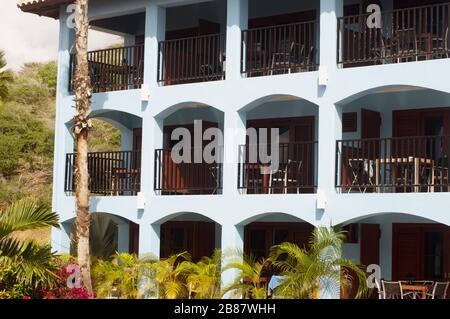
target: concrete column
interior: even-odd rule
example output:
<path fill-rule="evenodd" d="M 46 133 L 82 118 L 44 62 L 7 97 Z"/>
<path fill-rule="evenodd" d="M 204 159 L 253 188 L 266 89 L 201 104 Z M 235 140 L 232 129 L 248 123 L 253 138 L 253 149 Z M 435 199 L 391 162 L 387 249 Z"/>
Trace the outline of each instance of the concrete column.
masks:
<path fill-rule="evenodd" d="M 239 149 L 239 145 L 246 145 L 246 114 L 232 111 L 229 111 L 224 114 L 224 153 L 223 176 L 223 195 L 233 195 L 238 194 L 237 184 L 238 178 Z"/>
<path fill-rule="evenodd" d="M 240 79 L 241 79 L 241 55 L 242 31 L 248 28 L 248 0 L 227 0 L 227 11 L 226 46 L 226 79 L 234 81 Z"/>
<path fill-rule="evenodd" d="M 157 78 L 158 80 L 158 57 L 159 53 L 158 46 L 159 42 L 165 40 L 166 18 L 166 9 L 154 4 L 149 4 L 146 8 L 145 42 L 145 60 L 144 81 L 144 85 L 147 85 L 150 90 L 150 94 L 158 85 Z"/>
<path fill-rule="evenodd" d="M 149 204 L 154 200 L 157 195 L 154 190 L 155 164 L 155 150 L 163 147 L 163 119 L 156 119 L 152 117 L 146 117 L 143 121 L 143 141 L 145 141 L 142 146 L 142 163 L 143 163 L 141 171 L 141 190 L 144 194 L 146 199 L 146 210 Z"/>
<path fill-rule="evenodd" d="M 244 226 L 236 226 L 232 224 L 223 224 L 222 227 L 222 241 L 221 239 L 222 245 L 222 251 L 226 257 L 230 250 L 235 250 L 239 249 L 243 251 L 244 247 Z M 222 274 L 222 284 L 225 286 L 233 282 L 237 274 L 236 270 L 228 270 Z M 225 265 L 227 261 L 226 258 L 223 261 Z"/>
<path fill-rule="evenodd" d="M 155 257 L 159 259 L 160 255 L 160 224 L 155 225 L 151 225 L 146 223 L 140 223 L 139 240 L 139 255 L 141 256 L 151 254 Z"/>
<path fill-rule="evenodd" d="M 73 113 L 73 108 L 67 103 L 69 94 L 69 82 L 70 76 L 69 72 L 70 62 L 70 50 L 74 42 L 74 30 L 69 28 L 67 24 L 67 20 L 69 15 L 65 10 L 65 5 L 60 8 L 59 30 L 58 63 L 57 85 L 56 106 L 55 131 L 55 140 L 53 178 L 53 186 L 52 207 L 53 211 L 58 211 L 58 204 L 59 198 L 65 196 L 64 191 L 65 165 L 65 154 L 73 151 L 73 139 L 63 120 Z"/>
<path fill-rule="evenodd" d="M 320 67 L 326 67 L 329 72 L 331 72 L 337 68 L 337 47 L 336 49 L 337 41 L 337 17 L 343 16 L 343 0 L 320 0 Z"/>
<path fill-rule="evenodd" d="M 121 222 L 119 223 L 118 224 L 118 252 L 121 253 L 128 253 L 129 251 L 129 238 L 130 234 L 129 232 L 130 228 L 128 222 Z"/>
<path fill-rule="evenodd" d="M 334 105 L 332 102 L 327 99 L 323 99 L 319 106 L 318 154 L 318 192 L 324 192 L 327 198 L 336 194 L 335 185 L 335 168 L 336 146 L 336 141 L 342 139 L 342 124 L 341 120 L 342 116 L 342 107 Z"/>

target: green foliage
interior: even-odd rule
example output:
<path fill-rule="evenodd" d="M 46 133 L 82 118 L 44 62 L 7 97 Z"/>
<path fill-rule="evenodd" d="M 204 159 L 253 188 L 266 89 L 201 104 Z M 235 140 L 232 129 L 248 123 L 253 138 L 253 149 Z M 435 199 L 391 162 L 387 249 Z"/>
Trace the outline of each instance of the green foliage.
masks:
<path fill-rule="evenodd" d="M 342 245 L 345 239 L 345 234 L 342 232 L 335 232 L 333 228 L 319 227 L 314 230 L 313 235 L 310 241 L 310 246 L 308 250 L 300 248 L 294 244 L 290 243 L 285 243 L 272 247 L 270 257 L 274 267 L 278 270 L 280 275 L 285 277 L 280 286 L 276 288 L 276 293 L 284 298 L 304 299 L 305 298 L 318 298 L 321 293 L 326 293 L 339 294 L 340 288 L 347 289 L 351 285 L 352 281 L 357 279 L 359 284 L 356 298 L 363 298 L 368 291 L 366 277 L 364 271 L 358 266 L 349 260 L 342 258 Z M 350 273 L 351 270 L 356 275 L 356 279 Z"/>
<path fill-rule="evenodd" d="M 93 127 L 89 134 L 88 142 L 89 150 L 93 152 L 110 151 L 120 151 L 121 143 L 121 131 L 109 123 L 101 120 L 96 119 L 92 119 Z"/>
<path fill-rule="evenodd" d="M 200 299 L 217 299 L 221 297 L 220 287 L 221 279 L 221 266 L 222 258 L 221 251 L 216 249 L 212 257 L 206 256 L 196 263 L 185 261 L 179 266 L 187 272 L 186 280 L 186 284 L 188 288 L 189 298 Z"/>
<path fill-rule="evenodd" d="M 51 62 L 47 63 L 26 63 L 19 72 L 15 74 L 13 80 L 9 85 L 9 99 L 12 101 L 23 104 L 29 104 L 33 105 L 37 108 L 48 103 L 48 99 L 54 97 L 56 89 L 57 66 L 55 62 Z"/>
<path fill-rule="evenodd" d="M 109 216 L 102 214 L 92 214 L 90 224 L 90 252 L 91 256 L 101 259 L 108 260 L 114 255 L 118 247 L 118 226 Z M 75 224 L 73 224 L 71 231 L 71 254 L 76 257 L 77 251 L 77 242 L 75 234 Z"/>
<path fill-rule="evenodd" d="M 12 74 L 9 70 L 1 71 L 1 70 L 5 68 L 7 63 L 6 62 L 4 51 L 0 50 L 0 106 L 2 105 L 1 100 L 5 99 L 8 95 L 8 85 L 12 80 Z"/>
<path fill-rule="evenodd" d="M 15 203 L 0 212 L 0 292 L 7 293 L 14 295 L 19 286 L 36 290 L 42 287 L 49 287 L 55 283 L 56 279 L 56 265 L 54 262 L 54 255 L 51 251 L 51 247 L 47 245 L 39 245 L 35 242 L 31 240 L 27 240 L 23 241 L 15 238 L 14 234 L 22 231 L 39 229 L 47 227 L 59 227 L 59 223 L 58 216 L 45 206 L 39 206 L 30 201 L 23 200 Z"/>
<path fill-rule="evenodd" d="M 149 295 L 154 296 L 160 299 L 180 299 L 187 298 L 189 293 L 186 284 L 186 278 L 191 265 L 182 262 L 186 261 L 190 261 L 190 255 L 186 252 L 173 255 L 166 259 L 150 265 L 149 270 L 144 274 L 148 279 L 149 283 L 145 288 Z"/>
<path fill-rule="evenodd" d="M 237 275 L 232 283 L 223 289 L 223 294 L 231 295 L 231 297 L 238 298 L 244 297 L 250 299 L 267 299 L 267 285 L 260 283 L 269 261 L 263 258 L 258 259 L 252 255 L 246 255 L 240 250 L 236 250 L 228 253 L 229 257 L 223 271 L 233 270 L 237 272 Z"/>
<path fill-rule="evenodd" d="M 44 84 L 49 88 L 51 94 L 55 96 L 57 84 L 57 63 L 54 61 L 42 64 L 33 64 L 36 65 L 37 72 L 36 72 L 39 77 Z"/>
<path fill-rule="evenodd" d="M 150 265 L 157 262 L 156 258 L 152 256 L 147 256 L 139 259 L 135 254 L 118 253 L 113 256 L 113 261 L 99 260 L 95 262 L 92 272 L 94 287 L 98 298 L 104 298 L 117 297 L 123 299 L 133 299 L 142 298 L 145 294 L 145 290 L 140 289 L 144 284 L 142 283 L 145 274 L 151 267 Z"/>
<path fill-rule="evenodd" d="M 11 175 L 16 169 L 26 164 L 29 168 L 34 169 L 42 168 L 44 165 L 50 166 L 53 158 L 53 133 L 39 121 L 35 119 L 30 115 L 19 109 L 10 108 L 6 105 L 0 108 L 0 155 L 2 159 L 0 163 L 0 175 L 7 176 Z"/>

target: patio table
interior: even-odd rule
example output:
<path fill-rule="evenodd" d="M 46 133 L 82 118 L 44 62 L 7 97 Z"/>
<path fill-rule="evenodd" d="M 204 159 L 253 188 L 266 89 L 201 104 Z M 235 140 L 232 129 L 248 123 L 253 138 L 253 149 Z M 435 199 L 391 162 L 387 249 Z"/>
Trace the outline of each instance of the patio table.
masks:
<path fill-rule="evenodd" d="M 403 292 L 411 292 L 415 293 L 417 292 L 421 293 L 421 299 L 426 299 L 428 287 L 425 285 L 403 285 L 403 284 L 401 285 Z M 414 297 L 415 299 L 415 294 Z"/>
<path fill-rule="evenodd" d="M 375 183 L 377 187 L 377 192 L 381 192 L 380 181 L 380 170 L 381 164 L 392 164 L 409 165 L 413 165 L 413 184 L 415 192 L 420 192 L 420 185 L 419 187 L 420 180 L 420 167 L 424 165 L 429 165 L 431 169 L 431 179 L 429 189 L 430 192 L 434 192 L 435 172 L 435 161 L 431 159 L 411 156 L 407 157 L 385 158 L 375 159 Z M 392 187 L 395 187 L 395 181 L 397 173 L 394 168 L 391 172 Z"/>

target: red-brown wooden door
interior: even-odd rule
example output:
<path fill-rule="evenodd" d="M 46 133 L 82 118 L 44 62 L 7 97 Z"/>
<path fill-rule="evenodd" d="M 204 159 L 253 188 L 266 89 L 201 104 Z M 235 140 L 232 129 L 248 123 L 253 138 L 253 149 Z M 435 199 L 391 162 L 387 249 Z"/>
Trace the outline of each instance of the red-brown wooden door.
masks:
<path fill-rule="evenodd" d="M 450 227 L 438 224 L 393 224 L 393 240 L 392 271 L 392 280 L 410 280 L 408 279 L 421 280 L 450 281 Z"/>
<path fill-rule="evenodd" d="M 194 124 L 183 124 L 185 125 L 164 126 L 164 148 L 169 151 L 179 142 L 170 140 L 173 131 L 178 128 L 185 128 L 189 130 L 191 137 L 191 163 L 175 163 L 171 156 L 171 152 L 164 152 L 163 165 L 163 190 L 168 191 L 174 190 L 179 193 L 193 193 L 212 192 L 217 186 L 217 171 L 214 171 L 213 166 L 216 164 L 209 164 L 205 162 L 197 163 L 194 162 L 194 142 L 195 138 L 194 129 Z M 203 141 L 203 135 L 208 128 L 218 128 L 218 123 L 202 121 L 202 137 L 203 148 L 207 145 L 208 141 Z"/>
<path fill-rule="evenodd" d="M 360 224 L 360 264 L 366 267 L 373 264 L 380 265 L 380 246 L 381 230 L 379 224 Z M 371 299 L 377 299 L 377 291 L 373 290 L 370 296 Z"/>
<path fill-rule="evenodd" d="M 215 224 L 211 222 L 171 221 L 161 225 L 161 231 L 162 235 L 160 247 L 161 247 L 161 258 L 168 258 L 170 255 L 183 252 L 187 252 L 190 254 L 193 261 L 197 261 L 206 256 L 211 256 L 215 248 Z"/>
<path fill-rule="evenodd" d="M 129 253 L 132 254 L 139 254 L 139 225 L 134 223 L 130 221 L 129 224 Z"/>

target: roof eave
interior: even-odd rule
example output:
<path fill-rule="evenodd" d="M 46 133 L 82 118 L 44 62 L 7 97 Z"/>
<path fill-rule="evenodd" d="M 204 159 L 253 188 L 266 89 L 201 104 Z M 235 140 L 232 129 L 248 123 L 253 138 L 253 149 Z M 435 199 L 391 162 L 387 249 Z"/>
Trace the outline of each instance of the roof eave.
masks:
<path fill-rule="evenodd" d="M 29 2 L 18 4 L 18 7 L 24 12 L 35 14 L 42 16 L 50 17 L 55 19 L 59 19 L 59 10 L 61 5 L 65 5 L 74 1 L 72 0 L 30 0 Z"/>

